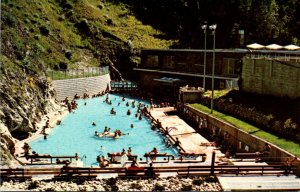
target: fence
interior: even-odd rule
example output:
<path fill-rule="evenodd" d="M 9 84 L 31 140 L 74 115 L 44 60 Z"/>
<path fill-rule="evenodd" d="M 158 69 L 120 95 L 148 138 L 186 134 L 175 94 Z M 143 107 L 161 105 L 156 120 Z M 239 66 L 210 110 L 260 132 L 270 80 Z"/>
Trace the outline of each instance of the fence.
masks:
<path fill-rule="evenodd" d="M 112 81 L 111 84 L 111 89 L 117 91 L 122 91 L 127 90 L 125 91 L 133 90 L 137 90 L 138 86 L 139 85 L 135 82 L 127 81 Z"/>
<path fill-rule="evenodd" d="M 287 174 L 286 167 L 282 164 L 277 164 L 275 165 L 234 165 L 212 166 L 180 166 L 158 167 L 154 167 L 154 171 L 159 174 L 164 172 L 168 172 L 177 173 L 177 175 L 182 177 L 197 176 L 222 175 L 278 175 Z M 95 178 L 99 175 L 104 174 L 116 174 L 120 176 L 126 176 L 126 168 L 113 167 L 103 168 L 63 167 L 61 168 L 30 168 L 4 169 L 0 169 L 1 181 L 8 180 L 22 180 L 31 179 L 33 175 L 51 175 L 57 179 L 60 177 L 68 176 L 69 179 L 76 177 L 91 177 Z M 297 166 L 291 166 L 290 169 L 294 174 L 297 170 Z M 149 167 L 144 167 L 145 169 L 141 170 L 142 174 Z"/>
<path fill-rule="evenodd" d="M 76 69 L 58 70 L 53 70 L 47 71 L 47 76 L 54 80 L 72 79 L 77 78 L 90 77 L 104 75 L 109 73 L 109 66 L 104 66 L 106 67 L 90 67 L 82 69 Z"/>

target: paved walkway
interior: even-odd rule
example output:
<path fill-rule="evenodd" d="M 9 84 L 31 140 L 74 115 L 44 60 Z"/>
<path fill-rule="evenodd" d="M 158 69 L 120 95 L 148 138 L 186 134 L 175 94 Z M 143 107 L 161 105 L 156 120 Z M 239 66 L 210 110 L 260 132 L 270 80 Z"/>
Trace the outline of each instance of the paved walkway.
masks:
<path fill-rule="evenodd" d="M 37 123 L 37 128 L 38 130 L 31 136 L 24 140 L 18 141 L 15 145 L 15 155 L 19 157 L 18 160 L 23 163 L 31 163 L 23 157 L 24 153 L 23 147 L 25 142 L 29 143 L 29 142 L 34 140 L 40 137 L 43 137 L 43 134 L 41 133 L 43 129 L 43 127 L 46 123 L 47 120 L 49 120 L 50 128 L 46 128 L 45 132 L 48 134 L 52 131 L 52 128 L 56 126 L 56 122 L 66 116 L 68 113 L 67 109 L 64 107 L 60 107 L 60 109 L 51 113 L 50 113 L 43 117 L 41 121 Z"/>
<path fill-rule="evenodd" d="M 280 175 L 282 176 L 218 176 L 218 179 L 224 191 L 241 190 L 278 190 L 282 191 L 295 190 L 300 190 L 300 178 L 298 178 L 294 175 L 284 176 Z"/>

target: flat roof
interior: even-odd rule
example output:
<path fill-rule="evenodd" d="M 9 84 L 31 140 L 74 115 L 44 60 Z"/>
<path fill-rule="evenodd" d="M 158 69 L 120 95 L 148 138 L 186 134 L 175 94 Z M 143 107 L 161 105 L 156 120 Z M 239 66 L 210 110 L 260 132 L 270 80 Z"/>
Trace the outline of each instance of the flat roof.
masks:
<path fill-rule="evenodd" d="M 238 53 L 242 54 L 251 53 L 272 53 L 283 54 L 300 55 L 300 50 L 269 50 L 263 49 L 259 50 L 249 49 L 215 49 L 216 54 L 217 53 Z M 211 53 L 215 50 L 211 49 L 206 49 L 208 50 L 200 49 L 141 49 L 141 51 L 150 52 L 187 52 L 192 53 L 192 52 L 196 53 L 203 52 L 207 52 Z"/>

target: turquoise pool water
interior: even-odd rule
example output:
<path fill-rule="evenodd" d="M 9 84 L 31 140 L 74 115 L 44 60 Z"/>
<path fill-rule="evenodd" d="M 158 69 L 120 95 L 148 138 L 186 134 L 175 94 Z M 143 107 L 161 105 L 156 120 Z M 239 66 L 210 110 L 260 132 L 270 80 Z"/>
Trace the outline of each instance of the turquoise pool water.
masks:
<path fill-rule="evenodd" d="M 132 149 L 132 153 L 145 160 L 143 156 L 145 153 L 151 151 L 155 146 L 159 151 L 161 153 L 166 153 L 171 154 L 177 157 L 177 149 L 173 148 L 166 148 L 162 136 L 159 132 L 151 130 L 151 122 L 143 116 L 142 121 L 135 117 L 137 111 L 138 99 L 134 109 L 131 104 L 133 100 L 127 96 L 125 101 L 122 101 L 122 96 L 115 94 L 109 94 L 109 98 L 113 103 L 110 105 L 104 102 L 106 96 L 104 96 L 82 100 L 77 100 L 78 106 L 74 113 L 68 114 L 62 121 L 61 125 L 56 126 L 47 137 L 47 140 L 40 138 L 29 143 L 33 150 L 40 154 L 61 155 L 73 155 L 77 152 L 80 157 L 87 157 L 82 159 L 86 167 L 87 166 L 97 166 L 96 157 L 99 155 L 105 155 L 107 158 L 107 153 L 114 153 L 121 152 L 124 147 L 126 152 L 130 146 Z M 117 139 L 107 138 L 100 138 L 95 135 L 95 131 L 103 132 L 105 126 L 108 126 L 113 131 L 118 129 L 127 134 Z M 117 115 L 111 115 L 110 112 L 111 108 L 115 109 Z M 126 113 L 129 108 L 132 114 L 129 117 Z M 149 104 L 145 101 L 140 101 L 144 104 Z M 129 102 L 129 107 L 126 106 L 126 102 Z M 95 122 L 96 126 L 91 125 Z M 134 128 L 129 127 L 133 124 Z M 101 145 L 104 148 L 101 150 Z"/>

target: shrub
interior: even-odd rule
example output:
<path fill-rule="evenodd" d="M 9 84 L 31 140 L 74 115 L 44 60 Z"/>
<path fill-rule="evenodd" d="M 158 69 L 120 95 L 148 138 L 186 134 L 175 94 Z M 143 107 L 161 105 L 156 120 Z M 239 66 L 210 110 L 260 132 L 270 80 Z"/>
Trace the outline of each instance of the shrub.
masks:
<path fill-rule="evenodd" d="M 37 181 L 31 181 L 31 183 L 29 184 L 27 189 L 30 190 L 35 189 L 39 187 L 39 182 Z"/>
<path fill-rule="evenodd" d="M 106 23 L 109 25 L 113 25 L 113 23 L 112 18 L 111 20 L 110 18 L 106 20 Z"/>
<path fill-rule="evenodd" d="M 181 189 L 181 191 L 192 191 L 192 185 L 183 185 Z"/>
<path fill-rule="evenodd" d="M 69 1 L 65 0 L 61 0 L 60 5 L 63 9 L 72 9 L 73 7 L 73 6 Z"/>
<path fill-rule="evenodd" d="M 162 185 L 158 183 L 156 183 L 154 189 L 156 191 L 164 191 L 165 189 L 166 188 Z"/>
<path fill-rule="evenodd" d="M 204 181 L 200 179 L 194 179 L 192 182 L 193 185 L 198 185 L 198 186 L 202 185 Z"/>
<path fill-rule="evenodd" d="M 39 40 L 41 36 L 42 35 L 37 34 L 35 36 L 34 34 L 34 39 Z"/>
<path fill-rule="evenodd" d="M 115 178 L 109 178 L 106 182 L 106 184 L 111 186 L 116 185 L 117 179 Z"/>
<path fill-rule="evenodd" d="M 78 177 L 80 178 L 76 178 L 72 179 L 72 182 L 78 184 L 76 185 L 80 185 L 84 184 L 85 180 L 85 178 Z"/>
<path fill-rule="evenodd" d="M 142 189 L 142 185 L 138 183 L 132 183 L 130 187 L 132 188 L 130 189 L 136 189 L 141 190 Z"/>
<path fill-rule="evenodd" d="M 217 178 L 214 176 L 209 176 L 205 178 L 205 181 L 208 182 L 217 182 Z"/>
<path fill-rule="evenodd" d="M 63 70 L 66 70 L 68 68 L 68 64 L 64 62 L 60 62 L 59 64 L 59 68 Z"/>
<path fill-rule="evenodd" d="M 99 9 L 103 9 L 104 7 L 105 6 L 101 3 L 97 6 Z"/>
<path fill-rule="evenodd" d="M 40 28 L 39 26 L 40 33 L 45 36 L 48 36 L 50 32 L 48 28 L 45 26 L 41 26 Z"/>
<path fill-rule="evenodd" d="M 72 52 L 71 51 L 66 51 L 65 56 L 65 57 L 70 60 L 72 56 Z"/>

